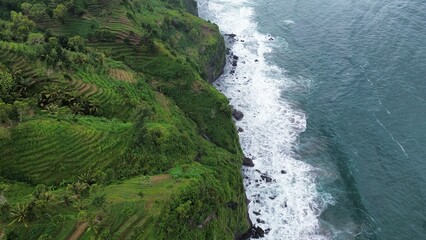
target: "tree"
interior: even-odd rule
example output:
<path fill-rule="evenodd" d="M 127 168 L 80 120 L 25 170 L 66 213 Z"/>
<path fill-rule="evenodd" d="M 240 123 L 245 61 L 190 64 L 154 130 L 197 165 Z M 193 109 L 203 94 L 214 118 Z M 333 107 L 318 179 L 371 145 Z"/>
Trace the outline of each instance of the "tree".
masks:
<path fill-rule="evenodd" d="M 31 3 L 25 2 L 21 4 L 21 8 L 22 12 L 26 13 L 24 14 L 29 14 L 30 12 L 30 10 L 33 5 Z"/>
<path fill-rule="evenodd" d="M 31 108 L 28 100 L 26 99 L 24 100 L 19 100 L 15 101 L 13 105 L 14 105 L 15 109 L 16 109 L 19 116 L 19 121 L 22 122 L 23 116 L 27 114 L 30 110 Z"/>
<path fill-rule="evenodd" d="M 13 105 L 5 103 L 4 102 L 0 100 L 0 122 L 4 123 L 9 122 L 10 125 L 12 125 L 12 121 L 13 117 L 12 116 L 14 111 Z"/>
<path fill-rule="evenodd" d="M 11 73 L 9 71 L 4 65 L 0 64 L 0 99 L 1 99 L 5 100 L 11 96 L 11 91 L 14 87 L 16 84 L 15 80 Z"/>
<path fill-rule="evenodd" d="M 28 33 L 32 31 L 35 26 L 36 26 L 34 22 L 30 20 L 27 16 L 22 15 L 22 13 L 18 13 L 14 11 L 11 11 L 11 23 L 9 23 L 9 29 L 13 30 L 14 37 L 19 41 L 24 41 L 28 35 Z"/>
<path fill-rule="evenodd" d="M 75 51 L 83 51 L 85 47 L 85 39 L 81 37 L 80 38 L 79 34 L 68 39 L 68 44 L 67 44 L 69 48 Z"/>
<path fill-rule="evenodd" d="M 37 3 L 33 5 L 32 6 L 29 10 L 29 16 L 34 19 L 37 20 L 39 20 L 46 16 L 47 16 L 47 6 L 45 4 L 39 3 Z"/>
<path fill-rule="evenodd" d="M 30 33 L 28 36 L 27 43 L 31 44 L 32 45 L 37 45 L 41 44 L 45 42 L 45 38 L 43 34 L 41 33 Z"/>
<path fill-rule="evenodd" d="M 84 183 L 79 181 L 76 183 L 68 184 L 67 189 L 75 194 L 75 195 L 80 196 L 88 190 L 89 185 L 86 183 Z"/>
<path fill-rule="evenodd" d="M 8 225 L 11 225 L 16 222 L 22 222 L 27 228 L 27 222 L 29 213 L 27 205 L 23 203 L 18 203 L 15 208 L 14 207 L 11 211 L 11 215 L 13 219 L 13 221 Z"/>
<path fill-rule="evenodd" d="M 68 12 L 68 8 L 63 4 L 58 4 L 54 10 L 53 11 L 53 18 L 60 19 L 62 23 L 63 21 L 64 23 L 64 18 L 65 18 Z"/>
<path fill-rule="evenodd" d="M 27 15 L 36 20 L 39 20 L 47 15 L 47 7 L 45 4 L 41 3 L 37 3 L 33 4 L 26 2 L 25 2 L 21 4 L 21 9 L 23 13 Z"/>
<path fill-rule="evenodd" d="M 64 194 L 62 197 L 62 201 L 60 202 L 64 203 L 67 207 L 68 206 L 72 203 L 72 199 L 67 195 Z"/>

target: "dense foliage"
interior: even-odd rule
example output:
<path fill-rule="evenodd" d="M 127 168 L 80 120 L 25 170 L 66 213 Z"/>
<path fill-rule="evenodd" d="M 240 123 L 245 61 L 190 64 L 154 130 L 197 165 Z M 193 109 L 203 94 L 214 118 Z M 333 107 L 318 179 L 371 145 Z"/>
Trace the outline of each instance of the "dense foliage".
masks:
<path fill-rule="evenodd" d="M 240 171 L 242 155 L 227 99 L 208 83 L 220 74 L 224 60 L 225 49 L 223 40 L 216 26 L 198 18 L 195 0 L 0 0 L 0 239 L 231 239 L 248 229 L 245 199 Z"/>

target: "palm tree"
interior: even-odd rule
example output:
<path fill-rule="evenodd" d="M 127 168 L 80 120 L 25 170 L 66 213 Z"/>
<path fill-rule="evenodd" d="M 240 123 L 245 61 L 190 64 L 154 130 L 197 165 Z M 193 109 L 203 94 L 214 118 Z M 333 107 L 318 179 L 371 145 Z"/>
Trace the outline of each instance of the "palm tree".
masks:
<path fill-rule="evenodd" d="M 78 181 L 77 183 L 68 184 L 67 188 L 71 191 L 76 195 L 80 195 L 85 191 L 88 189 L 89 185 L 86 183 Z"/>
<path fill-rule="evenodd" d="M 68 195 L 64 195 L 62 196 L 62 200 L 61 202 L 65 204 L 67 206 L 69 206 L 70 205 L 72 201 L 70 197 Z"/>
<path fill-rule="evenodd" d="M 27 227 L 27 222 L 26 224 L 28 217 L 28 213 L 29 213 L 27 205 L 23 203 L 18 203 L 15 208 L 14 207 L 11 211 L 11 215 L 13 218 L 14 220 L 8 225 L 11 225 L 16 222 L 20 222 L 24 223 L 25 227 Z"/>
<path fill-rule="evenodd" d="M 86 206 L 82 200 L 78 199 L 74 202 L 73 206 L 79 210 L 79 211 L 83 211 L 84 210 Z"/>
<path fill-rule="evenodd" d="M 92 184 L 96 183 L 96 178 L 94 173 L 93 175 L 91 171 L 89 171 L 84 173 L 83 173 L 78 177 L 81 182 L 86 183 L 89 185 L 93 185 Z"/>

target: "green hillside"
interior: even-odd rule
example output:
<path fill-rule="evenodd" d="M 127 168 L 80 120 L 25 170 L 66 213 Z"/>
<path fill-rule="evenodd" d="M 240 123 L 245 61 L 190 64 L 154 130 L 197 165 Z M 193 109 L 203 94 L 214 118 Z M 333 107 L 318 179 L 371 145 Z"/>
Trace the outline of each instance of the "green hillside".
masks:
<path fill-rule="evenodd" d="M 198 18 L 195 0 L 0 0 L 0 239 L 233 239 L 246 231 L 249 225 L 241 173 L 242 155 L 227 99 L 209 84 L 221 73 L 224 62 L 225 46 L 217 26 Z"/>

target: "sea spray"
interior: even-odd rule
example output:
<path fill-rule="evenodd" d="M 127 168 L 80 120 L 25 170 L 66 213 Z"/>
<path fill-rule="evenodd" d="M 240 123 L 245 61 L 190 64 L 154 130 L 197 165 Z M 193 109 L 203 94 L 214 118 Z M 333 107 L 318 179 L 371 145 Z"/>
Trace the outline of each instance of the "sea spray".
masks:
<path fill-rule="evenodd" d="M 240 0 L 199 0 L 199 12 L 202 17 L 218 24 L 228 43 L 230 49 L 224 74 L 214 83 L 218 89 L 228 97 L 235 109 L 240 110 L 244 113 L 244 118 L 236 122 L 237 126 L 243 130 L 240 134 L 241 145 L 245 154 L 253 159 L 255 168 L 243 168 L 246 193 L 250 201 L 249 206 L 249 215 L 254 224 L 261 227 L 266 232 L 265 239 L 327 239 L 321 232 L 318 217 L 327 204 L 316 190 L 316 181 L 315 169 L 310 165 L 299 160 L 293 149 L 297 146 L 299 134 L 306 130 L 306 119 L 304 111 L 281 97 L 282 91 L 290 92 L 295 85 L 293 81 L 284 77 L 283 69 L 279 68 L 265 59 L 265 54 L 273 54 L 271 46 L 285 40 L 269 35 L 264 35 L 257 31 L 257 25 L 253 19 L 253 8 L 250 1 Z"/>

